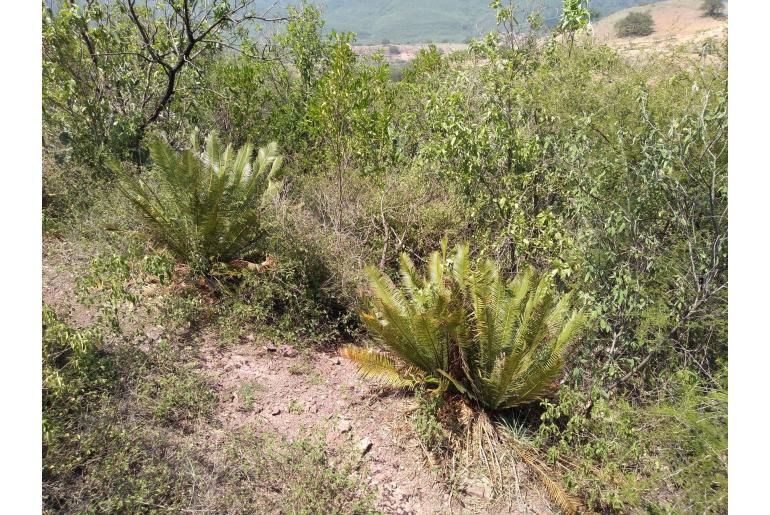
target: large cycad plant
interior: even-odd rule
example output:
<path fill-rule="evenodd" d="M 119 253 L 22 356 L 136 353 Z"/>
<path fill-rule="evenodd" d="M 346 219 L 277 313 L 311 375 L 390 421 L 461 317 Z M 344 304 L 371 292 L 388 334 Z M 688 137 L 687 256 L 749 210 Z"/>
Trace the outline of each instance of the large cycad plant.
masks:
<path fill-rule="evenodd" d="M 189 150 L 177 152 L 162 138 L 155 138 L 148 144 L 153 167 L 147 177 L 137 177 L 122 172 L 119 168 L 121 189 L 143 215 L 156 238 L 200 271 L 206 271 L 212 263 L 248 256 L 258 250 L 262 235 L 261 219 L 265 202 L 279 188 L 282 159 L 277 153 L 277 146 L 274 142 L 260 149 L 252 162 L 253 148 L 250 143 L 235 151 L 231 145 L 222 146 L 215 132 L 208 135 L 202 154 L 197 152 L 200 146 L 196 132 L 192 134 Z"/>
<path fill-rule="evenodd" d="M 469 263 L 467 245 L 458 246 L 453 255 L 447 258 L 445 244 L 441 253 L 431 254 L 426 278 L 419 277 L 409 257 L 401 256 L 402 288 L 397 288 L 385 275 L 374 269 L 369 269 L 372 295 L 372 312 L 361 313 L 363 320 L 384 346 L 384 351 L 346 347 L 341 353 L 357 363 L 362 374 L 394 386 L 408 386 L 423 381 L 436 383 L 440 387 L 454 388 L 491 410 L 504 409 L 538 400 L 552 391 L 562 371 L 566 353 L 579 336 L 583 323 L 582 315 L 572 310 L 570 293 L 557 300 L 551 279 L 528 270 L 509 281 L 502 278 L 495 264 L 487 260 L 474 266 Z"/>

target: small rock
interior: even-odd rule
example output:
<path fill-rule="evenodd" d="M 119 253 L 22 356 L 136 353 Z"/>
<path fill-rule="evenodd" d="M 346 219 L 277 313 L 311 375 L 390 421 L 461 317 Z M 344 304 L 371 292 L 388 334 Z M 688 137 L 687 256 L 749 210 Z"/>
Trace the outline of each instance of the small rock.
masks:
<path fill-rule="evenodd" d="M 271 415 L 273 416 L 277 416 L 277 415 L 281 414 L 282 411 L 281 408 L 277 408 L 277 407 L 271 411 Z"/>
<path fill-rule="evenodd" d="M 145 332 L 145 336 L 152 342 L 156 342 L 162 338 L 163 332 L 163 328 L 159 326 L 160 327 L 155 327 L 151 328 Z"/>
<path fill-rule="evenodd" d="M 277 348 L 273 343 L 268 343 L 268 344 L 264 346 L 265 350 L 269 352 L 274 352 L 278 349 Z"/>
<path fill-rule="evenodd" d="M 358 448 L 361 452 L 361 456 L 365 455 L 369 452 L 373 445 L 371 441 L 368 437 L 364 437 L 358 444 Z"/>
<path fill-rule="evenodd" d="M 330 362 L 334 365 L 340 365 L 341 363 L 340 357 L 334 356 L 330 358 Z"/>
<path fill-rule="evenodd" d="M 490 487 L 486 485 L 480 484 L 476 485 L 467 486 L 465 489 L 466 494 L 474 496 L 479 498 L 486 499 L 492 499 L 492 492 Z"/>
<path fill-rule="evenodd" d="M 342 434 L 349 432 L 352 428 L 352 425 L 350 421 L 343 419 L 342 418 L 339 422 L 338 427 L 338 431 Z"/>
<path fill-rule="evenodd" d="M 245 336 L 246 340 L 250 342 L 254 342 L 255 341 L 255 337 L 254 334 L 249 334 Z"/>
<path fill-rule="evenodd" d="M 281 347 L 280 352 L 282 356 L 292 358 L 292 357 L 296 357 L 299 353 L 291 346 L 286 345 Z"/>

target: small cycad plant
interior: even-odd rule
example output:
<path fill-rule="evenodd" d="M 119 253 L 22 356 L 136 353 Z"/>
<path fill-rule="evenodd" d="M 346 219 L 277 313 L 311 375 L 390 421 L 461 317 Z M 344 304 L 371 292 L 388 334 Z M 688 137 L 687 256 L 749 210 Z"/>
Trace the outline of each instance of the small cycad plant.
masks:
<path fill-rule="evenodd" d="M 138 177 L 124 172 L 114 163 L 113 168 L 120 175 L 120 189 L 138 209 L 150 228 L 154 237 L 187 262 L 197 271 L 207 272 L 213 263 L 247 257 L 258 251 L 264 235 L 262 220 L 266 203 L 280 187 L 282 159 L 274 142 L 258 150 L 256 159 L 252 160 L 253 148 L 250 143 L 235 151 L 231 145 L 222 145 L 216 133 L 208 134 L 202 154 L 197 152 L 200 147 L 197 131 L 191 135 L 190 148 L 181 152 L 175 151 L 164 139 L 157 137 L 150 141 L 149 148 L 152 166 L 147 177 Z"/>
<path fill-rule="evenodd" d="M 440 253 L 434 251 L 429 260 L 427 277 L 419 276 L 409 257 L 402 255 L 400 261 L 402 288 L 396 287 L 384 273 L 372 268 L 368 269 L 372 294 L 371 311 L 361 313 L 363 321 L 383 345 L 384 349 L 363 349 L 349 346 L 342 349 L 342 354 L 355 362 L 363 375 L 392 386 L 414 386 L 420 383 L 435 383 L 439 390 L 453 389 L 474 400 L 488 410 L 500 410 L 539 400 L 553 391 L 562 371 L 567 352 L 580 335 L 584 320 L 583 315 L 572 309 L 572 296 L 567 294 L 558 299 L 551 278 L 527 271 L 510 280 L 504 280 L 494 262 L 486 261 L 474 266 L 469 262 L 467 245 L 461 245 L 448 257 L 445 242 Z"/>

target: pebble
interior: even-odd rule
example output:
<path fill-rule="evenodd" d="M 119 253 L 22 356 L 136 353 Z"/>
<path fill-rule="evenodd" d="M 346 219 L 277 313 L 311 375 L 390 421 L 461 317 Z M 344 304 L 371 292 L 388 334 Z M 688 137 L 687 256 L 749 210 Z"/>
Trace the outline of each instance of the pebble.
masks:
<path fill-rule="evenodd" d="M 361 452 L 362 456 L 366 455 L 371 449 L 373 445 L 371 441 L 368 437 L 364 437 L 358 444 L 358 448 Z"/>
<path fill-rule="evenodd" d="M 352 428 L 352 425 L 350 421 L 345 419 L 341 419 L 339 422 L 338 427 L 338 431 L 342 434 L 349 432 Z"/>

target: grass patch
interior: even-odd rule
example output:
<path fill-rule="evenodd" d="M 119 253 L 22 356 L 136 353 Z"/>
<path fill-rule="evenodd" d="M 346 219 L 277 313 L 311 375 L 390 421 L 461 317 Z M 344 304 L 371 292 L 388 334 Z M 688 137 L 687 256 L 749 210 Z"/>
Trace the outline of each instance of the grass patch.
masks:
<path fill-rule="evenodd" d="M 374 493 L 364 483 L 363 473 L 357 470 L 357 463 L 352 455 L 335 455 L 318 439 L 306 436 L 288 444 L 282 443 L 274 437 L 246 429 L 233 435 L 225 450 L 227 475 L 225 481 L 232 487 L 220 501 L 221 506 L 228 506 L 232 512 L 241 512 L 260 507 L 264 513 L 295 513 L 302 514 L 325 513 L 367 514 L 377 512 L 373 509 Z M 260 489 L 252 488 L 259 483 Z"/>

